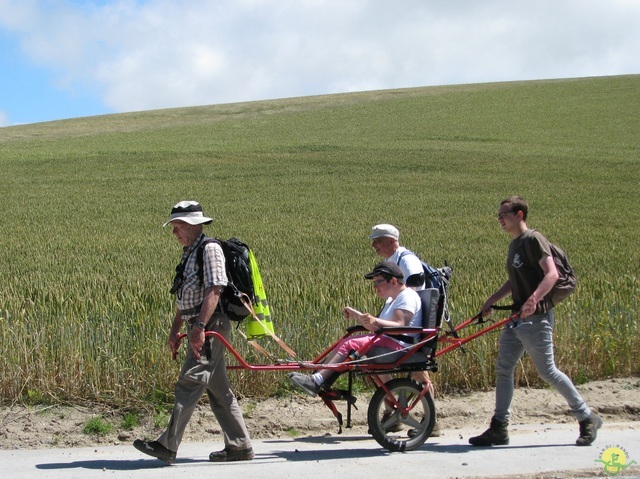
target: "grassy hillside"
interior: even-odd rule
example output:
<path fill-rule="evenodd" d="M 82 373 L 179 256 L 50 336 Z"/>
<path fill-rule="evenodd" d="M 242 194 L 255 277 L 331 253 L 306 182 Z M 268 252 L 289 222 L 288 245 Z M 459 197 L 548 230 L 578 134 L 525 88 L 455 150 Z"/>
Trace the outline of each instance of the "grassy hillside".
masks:
<path fill-rule="evenodd" d="M 345 324 L 338 311 L 345 305 L 373 312 L 381 305 L 362 276 L 377 261 L 367 239 L 372 224 L 390 222 L 401 230 L 401 242 L 436 266 L 448 259 L 456 272 L 451 290 L 451 308 L 455 320 L 475 314 L 487 296 L 505 280 L 504 262 L 509 239 L 494 220 L 499 202 L 510 194 L 521 194 L 531 203 L 530 224 L 566 250 L 579 276 L 579 291 L 557 309 L 556 352 L 560 367 L 577 381 L 639 373 L 638 317 L 640 134 L 640 75 L 614 77 L 419 88 L 110 115 L 0 129 L 0 158 L 4 214 L 0 216 L 0 299 L 0 389 L 5 400 L 99 399 L 118 402 L 134 398 L 164 399 L 170 392 L 179 366 L 169 360 L 165 345 L 173 307 L 168 291 L 180 248 L 161 226 L 174 202 L 196 198 L 216 221 L 207 231 L 221 237 L 238 236 L 255 248 L 273 309 L 277 333 L 304 358 L 310 358 L 340 335 Z M 436 379 L 442 388 L 492 386 L 496 335 L 470 344 L 467 354 L 455 353 L 443 358 Z M 269 394 L 286 384 L 283 375 L 238 373 L 232 379 L 242 394 Z M 535 372 L 524 361 L 518 381 L 537 384 Z M 246 357 L 254 357 L 237 335 L 235 342 Z"/>

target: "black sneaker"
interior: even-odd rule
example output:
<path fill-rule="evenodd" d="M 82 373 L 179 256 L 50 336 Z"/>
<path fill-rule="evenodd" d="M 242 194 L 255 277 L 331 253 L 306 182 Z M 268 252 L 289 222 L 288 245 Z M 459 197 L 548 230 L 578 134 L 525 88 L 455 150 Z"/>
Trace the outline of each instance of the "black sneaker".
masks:
<path fill-rule="evenodd" d="M 220 451 L 211 452 L 209 456 L 209 460 L 213 462 L 221 462 L 244 461 L 253 459 L 255 455 L 253 449 L 251 448 L 235 450 L 227 448 Z"/>
<path fill-rule="evenodd" d="M 603 422 L 602 418 L 598 415 L 592 412 L 589 417 L 585 420 L 579 422 L 580 435 L 576 442 L 576 446 L 585 446 L 589 445 L 593 443 L 597 437 L 597 433 L 598 429 L 602 426 Z"/>
<path fill-rule="evenodd" d="M 157 441 L 145 441 L 138 439 L 136 439 L 133 444 L 136 449 L 143 453 L 161 460 L 169 464 L 174 463 L 176 458 L 176 452 L 170 450 L 165 447 Z"/>
<path fill-rule="evenodd" d="M 294 385 L 308 394 L 315 397 L 319 393 L 320 387 L 314 382 L 313 378 L 309 375 L 293 372 L 288 375 Z"/>

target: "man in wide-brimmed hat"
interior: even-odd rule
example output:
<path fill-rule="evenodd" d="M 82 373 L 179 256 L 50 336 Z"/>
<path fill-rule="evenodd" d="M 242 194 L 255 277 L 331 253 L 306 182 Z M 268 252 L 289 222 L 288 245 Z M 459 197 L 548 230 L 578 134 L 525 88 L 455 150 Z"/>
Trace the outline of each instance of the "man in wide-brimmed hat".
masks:
<path fill-rule="evenodd" d="M 174 235 L 183 248 L 181 263 L 176 269 L 176 276 L 171 292 L 176 295 L 176 312 L 167 342 L 171 353 L 175 356 L 179 346 L 178 337 L 184 323 L 188 323 L 188 337 L 189 349 L 175 388 L 175 402 L 171 418 L 165 432 L 155 441 L 135 440 L 134 445 L 139 451 L 169 463 L 173 463 L 187 424 L 202 395 L 206 390 L 211 408 L 222 430 L 225 446 L 223 450 L 210 453 L 209 459 L 214 462 L 249 460 L 253 458 L 254 454 L 241 410 L 233 393 L 227 376 L 223 344 L 214 338 L 205 338 L 205 331 L 216 331 L 228 339 L 231 328 L 228 317 L 219 307 L 221 294 L 228 281 L 225 268 L 225 259 L 220 243 L 207 240 L 202 227 L 211 223 L 212 219 L 204 215 L 200 204 L 194 201 L 181 201 L 172 208 L 170 218 L 163 226 L 172 225 Z M 198 251 L 202 247 L 202 265 L 198 264 Z"/>

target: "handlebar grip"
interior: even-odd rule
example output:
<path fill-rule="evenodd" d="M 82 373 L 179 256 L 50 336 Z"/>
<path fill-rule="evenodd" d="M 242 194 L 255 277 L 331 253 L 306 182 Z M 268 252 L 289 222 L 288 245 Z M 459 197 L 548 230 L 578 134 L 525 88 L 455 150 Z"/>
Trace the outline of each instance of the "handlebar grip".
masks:
<path fill-rule="evenodd" d="M 513 304 L 510 305 L 502 306 L 496 305 L 492 305 L 491 308 L 495 310 L 499 310 L 510 311 L 515 308 Z"/>

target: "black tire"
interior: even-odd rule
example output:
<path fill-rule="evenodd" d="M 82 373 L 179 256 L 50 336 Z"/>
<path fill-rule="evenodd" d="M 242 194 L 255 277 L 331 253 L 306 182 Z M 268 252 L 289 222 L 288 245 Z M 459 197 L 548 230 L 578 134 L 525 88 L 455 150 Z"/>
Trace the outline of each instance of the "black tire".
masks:
<path fill-rule="evenodd" d="M 383 388 L 378 388 L 370 401 L 367 416 L 370 433 L 381 446 L 393 452 L 411 451 L 421 446 L 431 434 L 436 419 L 434 402 L 430 394 L 426 393 L 408 413 L 406 417 L 402 417 L 400 411 L 389 402 L 389 398 Z M 421 385 L 407 378 L 396 378 L 385 384 L 392 395 L 401 406 L 406 407 L 413 403 L 423 389 Z"/>

